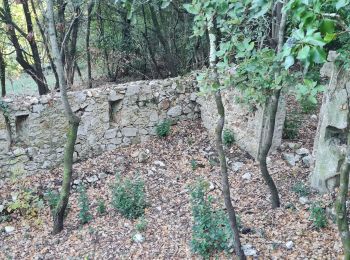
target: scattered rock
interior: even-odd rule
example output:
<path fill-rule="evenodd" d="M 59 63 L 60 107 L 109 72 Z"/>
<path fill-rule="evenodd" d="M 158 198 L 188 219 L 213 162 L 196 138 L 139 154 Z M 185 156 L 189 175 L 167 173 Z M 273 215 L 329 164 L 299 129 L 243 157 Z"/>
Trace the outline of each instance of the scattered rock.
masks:
<path fill-rule="evenodd" d="M 297 143 L 288 143 L 288 147 L 291 149 L 297 149 L 301 147 L 301 144 Z"/>
<path fill-rule="evenodd" d="M 300 157 L 301 156 L 290 153 L 283 153 L 282 155 L 283 159 L 287 161 L 287 163 L 291 166 L 295 166 L 296 164 L 296 162 L 298 162 L 300 158 Z"/>
<path fill-rule="evenodd" d="M 106 173 L 102 172 L 100 173 L 99 174 L 99 179 L 103 179 L 108 175 Z"/>
<path fill-rule="evenodd" d="M 134 151 L 136 152 L 131 153 L 131 157 L 134 158 L 138 157 L 140 152 L 138 151 Z"/>
<path fill-rule="evenodd" d="M 4 205 L 0 205 L 0 212 L 1 214 L 4 209 Z"/>
<path fill-rule="evenodd" d="M 285 244 L 287 249 L 292 249 L 294 245 L 293 241 L 289 241 Z"/>
<path fill-rule="evenodd" d="M 141 163 L 146 162 L 148 160 L 149 156 L 149 152 L 147 151 L 141 151 L 138 155 L 138 162 Z"/>
<path fill-rule="evenodd" d="M 304 157 L 303 156 L 302 161 L 306 167 L 310 167 L 312 162 L 312 156 L 310 155 L 308 155 Z"/>
<path fill-rule="evenodd" d="M 233 171 L 236 172 L 241 168 L 242 168 L 244 164 L 241 162 L 234 162 L 232 166 Z"/>
<path fill-rule="evenodd" d="M 250 180 L 252 176 L 253 175 L 249 172 L 246 173 L 241 177 L 245 180 Z"/>
<path fill-rule="evenodd" d="M 209 191 L 213 191 L 215 188 L 215 187 L 214 183 L 210 182 L 209 183 Z"/>
<path fill-rule="evenodd" d="M 5 232 L 7 233 L 11 233 L 16 229 L 12 226 L 5 226 Z"/>
<path fill-rule="evenodd" d="M 245 244 L 247 245 L 243 245 L 242 248 L 243 251 L 246 256 L 257 256 L 257 252 L 253 247 L 251 244 Z"/>
<path fill-rule="evenodd" d="M 309 203 L 309 199 L 306 197 L 300 197 L 299 200 L 300 203 L 304 205 Z"/>
<path fill-rule="evenodd" d="M 73 184 L 78 185 L 82 182 L 80 179 L 77 179 L 73 181 Z"/>
<path fill-rule="evenodd" d="M 301 149 L 296 150 L 296 154 L 301 155 L 309 155 L 310 153 L 308 149 L 304 148 L 299 148 Z"/>
<path fill-rule="evenodd" d="M 95 175 L 94 175 L 90 177 L 87 177 L 87 180 L 89 183 L 93 183 L 99 180 L 97 176 Z"/>
<path fill-rule="evenodd" d="M 311 115 L 310 119 L 311 117 L 311 120 L 317 121 L 318 119 L 317 115 L 313 114 L 314 115 Z"/>
<path fill-rule="evenodd" d="M 154 165 L 158 166 L 162 168 L 165 168 L 165 164 L 161 161 L 154 161 Z"/>
<path fill-rule="evenodd" d="M 144 236 L 143 238 L 142 234 L 138 233 L 136 233 L 133 237 L 134 242 L 139 243 L 145 242 L 144 241 Z"/>

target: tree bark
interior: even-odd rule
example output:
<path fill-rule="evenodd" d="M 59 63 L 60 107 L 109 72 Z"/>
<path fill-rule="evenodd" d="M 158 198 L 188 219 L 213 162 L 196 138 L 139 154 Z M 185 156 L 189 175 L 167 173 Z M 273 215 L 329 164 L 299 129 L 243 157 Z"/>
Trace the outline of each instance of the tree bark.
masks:
<path fill-rule="evenodd" d="M 276 208 L 280 206 L 280 201 L 278 191 L 276 186 L 268 170 L 267 163 L 267 157 L 272 145 L 274 134 L 276 118 L 281 91 L 281 89 L 276 89 L 272 95 L 266 103 L 265 108 L 263 113 L 263 117 L 262 132 L 260 138 L 260 145 L 258 155 L 258 159 L 261 172 L 264 179 L 269 188 L 271 195 L 271 200 L 272 208 Z M 287 17 L 288 16 L 287 12 L 282 12 L 281 18 L 277 17 L 277 21 L 280 21 L 279 26 L 277 37 L 278 38 L 277 49 L 277 54 L 279 54 L 282 50 L 286 25 Z M 285 1 L 284 6 L 289 2 Z M 277 77 L 279 72 L 277 72 L 275 76 Z M 265 136 L 265 131 L 268 133 Z M 277 11 L 278 15 L 281 13 Z"/>
<path fill-rule="evenodd" d="M 220 90 L 218 89 L 215 93 L 215 100 L 219 117 L 215 131 L 216 135 L 216 146 L 219 157 L 220 163 L 222 183 L 222 193 L 224 198 L 224 202 L 229 216 L 229 220 L 230 226 L 232 230 L 234 238 L 234 243 L 235 251 L 239 259 L 244 260 L 246 258 L 242 249 L 241 246 L 235 211 L 231 200 L 230 189 L 228 176 L 226 158 L 225 153 L 223 147 L 222 138 L 222 134 L 224 126 L 225 118 L 225 111 Z M 210 44 L 210 66 L 212 74 L 213 83 L 218 87 L 220 86 L 220 84 L 216 64 L 217 66 L 216 48 L 217 50 L 217 31 L 215 22 L 213 17 L 208 21 L 208 29 Z"/>
<path fill-rule="evenodd" d="M 1 13 L 0 17 L 8 24 L 7 34 L 15 50 L 16 54 L 16 60 L 24 70 L 24 71 L 30 75 L 37 85 L 39 94 L 42 95 L 47 94 L 49 90 L 47 85 L 46 80 L 42 72 L 40 58 L 39 54 L 37 50 L 34 34 L 32 27 L 31 20 L 28 16 L 28 12 L 25 11 L 27 7 L 27 0 L 23 2 L 24 14 L 25 14 L 28 32 L 28 34 L 22 31 L 14 22 L 12 17 L 10 5 L 8 0 L 3 0 L 3 8 L 0 9 Z M 21 35 L 25 37 L 30 45 L 34 62 L 34 66 L 29 63 L 25 57 L 22 47 L 16 34 L 15 30 L 19 31 Z"/>
<path fill-rule="evenodd" d="M 90 34 L 92 15 L 93 7 L 94 9 L 95 0 L 90 0 L 88 7 L 87 20 L 87 27 L 86 42 L 87 60 L 88 78 L 88 88 L 92 88 L 92 80 L 91 65 L 91 61 L 90 42 Z"/>
<path fill-rule="evenodd" d="M 67 90 L 67 83 L 65 76 L 61 54 L 58 46 L 54 21 L 53 0 L 47 0 L 47 7 L 48 29 L 50 41 L 51 43 L 52 53 L 59 77 L 61 98 L 65 112 L 65 114 L 69 124 L 64 154 L 64 164 L 63 181 L 59 200 L 53 214 L 53 234 L 57 234 L 63 230 L 64 214 L 68 204 L 72 177 L 72 169 L 74 148 L 77 136 L 78 127 L 81 119 L 75 115 L 72 110 L 68 99 Z"/>
<path fill-rule="evenodd" d="M 1 92 L 1 96 L 4 97 L 6 96 L 6 64 L 4 59 L 4 55 L 1 49 L 0 52 L 0 74 Z"/>

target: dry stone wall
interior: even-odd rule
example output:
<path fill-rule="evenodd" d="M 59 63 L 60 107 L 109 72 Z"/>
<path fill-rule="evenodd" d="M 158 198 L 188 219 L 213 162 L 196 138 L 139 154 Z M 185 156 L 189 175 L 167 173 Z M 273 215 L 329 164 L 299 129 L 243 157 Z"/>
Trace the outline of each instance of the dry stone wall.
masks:
<path fill-rule="evenodd" d="M 142 81 L 118 85 L 114 84 L 108 84 L 99 88 L 69 93 L 69 98 L 72 105 L 73 111 L 81 115 L 81 123 L 78 130 L 78 136 L 75 148 L 74 159 L 78 160 L 87 158 L 115 148 L 141 142 L 155 134 L 155 125 L 167 118 L 174 120 L 194 119 L 199 117 L 200 113 L 194 92 L 193 78 L 175 78 L 164 80 Z M 30 174 L 40 169 L 48 169 L 58 165 L 63 159 L 63 154 L 67 124 L 59 93 L 37 97 L 20 97 L 13 100 L 9 98 L 4 100 L 7 107 L 5 113 L 0 113 L 0 176 Z"/>
<path fill-rule="evenodd" d="M 350 89 L 350 75 L 348 71 L 340 70 L 335 66 L 334 61 L 336 57 L 336 52 L 329 52 L 328 61 L 323 67 L 320 75 L 329 77 L 330 81 L 324 93 L 320 113 L 318 126 L 313 149 L 314 165 L 310 179 L 312 187 L 322 192 L 327 192 L 332 191 L 335 187 L 339 185 L 339 170 L 345 159 L 346 155 L 346 130 L 349 126 L 347 120 L 349 109 L 348 104 Z"/>
<path fill-rule="evenodd" d="M 113 84 L 107 84 L 99 88 L 68 93 L 74 111 L 81 116 L 74 156 L 75 161 L 88 158 L 116 148 L 145 141 L 151 136 L 155 134 L 155 126 L 167 118 L 174 120 L 191 120 L 201 117 L 206 128 L 213 134 L 217 118 L 217 111 L 213 95 L 201 96 L 196 94 L 198 90 L 193 76 L 163 80 L 141 81 L 117 85 Z M 67 125 L 59 93 L 37 97 L 19 97 L 13 100 L 8 98 L 1 101 L 8 107 L 0 115 L 0 176 L 31 174 L 40 169 L 49 169 L 62 163 Z M 252 114 L 245 107 L 235 102 L 235 97 L 238 93 L 231 89 L 223 91 L 224 100 L 226 111 L 226 124 L 225 128 L 233 131 L 238 145 L 255 157 L 258 153 L 261 130 L 262 108 Z M 283 98 L 280 104 L 275 132 L 274 147 L 280 145 L 285 114 L 285 104 Z"/>

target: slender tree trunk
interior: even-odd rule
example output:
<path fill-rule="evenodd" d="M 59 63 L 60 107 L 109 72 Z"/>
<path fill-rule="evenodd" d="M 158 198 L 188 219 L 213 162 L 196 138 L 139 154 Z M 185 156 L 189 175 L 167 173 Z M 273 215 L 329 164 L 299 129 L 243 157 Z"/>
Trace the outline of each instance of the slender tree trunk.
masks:
<path fill-rule="evenodd" d="M 39 29 L 43 42 L 50 64 L 53 73 L 55 77 L 55 89 L 58 89 L 59 87 L 59 81 L 58 76 L 55 65 L 52 58 L 49 48 L 47 36 L 45 33 L 45 31 L 43 28 L 42 24 L 40 23 L 38 15 L 36 11 L 36 7 L 33 0 L 31 0 L 31 4 L 32 8 L 36 23 Z"/>
<path fill-rule="evenodd" d="M 276 186 L 268 170 L 267 163 L 267 157 L 272 145 L 274 134 L 276 118 L 281 91 L 281 89 L 277 89 L 266 103 L 263 115 L 262 134 L 261 132 L 260 141 L 261 147 L 259 147 L 258 158 L 259 163 L 261 172 L 264 179 L 269 188 L 271 195 L 271 200 L 272 208 L 276 208 L 280 206 L 280 201 L 278 191 Z M 275 18 L 280 22 L 277 36 L 278 40 L 277 47 L 277 54 L 279 54 L 282 50 L 286 25 L 287 17 L 288 16 L 287 12 L 283 12 L 281 18 Z M 284 1 L 285 6 L 289 1 Z M 277 77 L 279 72 L 277 72 L 275 76 Z M 265 131 L 268 133 L 265 136 Z M 278 15 L 281 13 L 277 11 Z"/>
<path fill-rule="evenodd" d="M 2 50 L 0 50 L 0 74 L 1 92 L 1 96 L 4 97 L 6 96 L 6 64 L 4 58 L 4 56 Z"/>
<path fill-rule="evenodd" d="M 219 156 L 221 172 L 222 184 L 222 192 L 224 199 L 225 205 L 228 212 L 230 225 L 234 236 L 234 243 L 235 251 L 240 260 L 246 259 L 243 251 L 241 246 L 238 227 L 236 217 L 235 211 L 231 200 L 230 189 L 228 176 L 226 158 L 225 153 L 223 147 L 222 138 L 222 134 L 224 126 L 225 120 L 225 111 L 220 90 L 220 89 L 215 92 L 215 99 L 218 113 L 219 117 L 215 131 L 216 135 L 216 143 L 217 151 Z M 217 31 L 215 22 L 213 17 L 208 22 L 208 28 L 210 43 L 210 64 L 211 72 L 213 73 L 211 78 L 214 82 L 215 85 L 220 86 L 220 84 L 216 64 L 217 66 L 216 48 L 217 50 Z"/>
<path fill-rule="evenodd" d="M 3 9 L 4 17 L 2 17 L 9 26 L 8 27 L 7 34 L 15 50 L 16 54 L 16 60 L 24 70 L 25 72 L 29 74 L 38 86 L 38 90 L 40 95 L 48 94 L 48 89 L 45 78 L 42 72 L 38 71 L 37 72 L 37 68 L 42 66 L 37 63 L 40 59 L 38 52 L 35 52 L 35 46 L 34 48 L 34 52 L 32 53 L 33 59 L 35 62 L 34 66 L 29 63 L 25 57 L 25 54 L 17 36 L 16 30 L 20 32 L 21 35 L 27 38 L 27 40 L 31 47 L 35 41 L 34 34 L 30 35 L 29 33 L 34 31 L 28 31 L 28 34 L 22 31 L 14 22 L 12 17 L 10 5 L 8 0 L 3 0 Z M 33 25 L 29 25 L 27 20 L 27 27 L 29 28 Z M 25 11 L 26 17 L 27 15 Z"/>
<path fill-rule="evenodd" d="M 76 59 L 77 43 L 78 35 L 80 19 L 79 18 L 81 10 L 79 5 L 74 7 L 74 11 L 75 19 L 73 23 L 72 28 L 70 43 L 70 47 L 69 50 L 66 55 L 66 64 L 67 78 L 70 85 L 74 84 L 75 64 Z"/>
<path fill-rule="evenodd" d="M 67 83 L 65 76 L 63 65 L 62 58 L 58 44 L 55 30 L 54 17 L 53 4 L 52 0 L 47 0 L 47 6 L 48 28 L 49 36 L 51 44 L 52 53 L 59 77 L 61 98 L 65 112 L 65 114 L 69 124 L 67 135 L 67 139 L 65 147 L 64 156 L 64 164 L 63 181 L 59 200 L 57 205 L 54 211 L 53 222 L 53 234 L 56 234 L 62 231 L 63 229 L 64 214 L 68 204 L 69 199 L 72 176 L 72 172 L 73 158 L 74 148 L 77 136 L 78 127 L 80 122 L 80 118 L 75 115 L 72 110 L 68 100 L 67 89 Z"/>
<path fill-rule="evenodd" d="M 87 60 L 88 78 L 88 88 L 92 88 L 92 80 L 91 65 L 91 61 L 90 42 L 90 30 L 92 17 L 92 13 L 94 6 L 95 0 L 90 0 L 88 7 L 87 22 L 87 27 L 86 42 Z"/>
<path fill-rule="evenodd" d="M 109 57 L 107 49 L 105 40 L 105 36 L 104 23 L 102 17 L 102 12 L 101 3 L 99 0 L 98 4 L 97 13 L 97 19 L 100 31 L 100 35 L 99 39 L 100 45 L 103 50 L 103 51 L 105 66 L 107 69 L 107 74 L 110 79 L 114 78 L 113 77 L 109 62 Z"/>
<path fill-rule="evenodd" d="M 171 76 L 175 76 L 177 74 L 177 70 L 173 55 L 172 54 L 169 45 L 164 36 L 160 25 L 157 18 L 157 14 L 152 4 L 148 4 L 151 13 L 151 17 L 155 31 L 156 34 L 158 38 L 164 49 L 166 62 L 167 64 L 168 69 L 171 74 Z"/>

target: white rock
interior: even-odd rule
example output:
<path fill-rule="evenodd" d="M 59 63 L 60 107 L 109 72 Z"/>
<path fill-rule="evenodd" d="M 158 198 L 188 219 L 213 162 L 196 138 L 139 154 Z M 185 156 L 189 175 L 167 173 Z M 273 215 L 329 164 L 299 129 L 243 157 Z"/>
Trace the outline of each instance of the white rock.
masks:
<path fill-rule="evenodd" d="M 7 233 L 11 233 L 16 229 L 12 226 L 5 226 L 5 232 Z"/>
<path fill-rule="evenodd" d="M 292 249 L 292 248 L 294 245 L 293 241 L 289 241 L 285 244 L 287 249 Z"/>
<path fill-rule="evenodd" d="M 245 244 L 247 245 L 243 245 L 242 248 L 243 251 L 246 256 L 257 256 L 257 251 L 253 248 L 251 244 Z"/>
<path fill-rule="evenodd" d="M 310 167 L 311 165 L 312 160 L 312 156 L 310 155 L 308 155 L 304 157 L 303 156 L 302 161 L 306 167 Z"/>
<path fill-rule="evenodd" d="M 0 205 L 0 212 L 1 214 L 4 209 L 4 205 Z"/>
<path fill-rule="evenodd" d="M 78 185 L 82 182 L 81 181 L 80 179 L 77 179 L 73 181 L 73 184 Z"/>
<path fill-rule="evenodd" d="M 253 175 L 249 172 L 246 173 L 241 177 L 246 180 L 250 180 L 252 176 Z"/>
<path fill-rule="evenodd" d="M 299 155 L 295 155 L 291 153 L 283 153 L 282 156 L 287 162 L 290 166 L 295 166 L 296 162 L 298 162 L 300 158 L 300 156 Z"/>
<path fill-rule="evenodd" d="M 306 197 L 300 197 L 299 200 L 300 203 L 304 205 L 308 203 L 309 201 L 310 200 Z"/>
<path fill-rule="evenodd" d="M 241 166 L 245 165 L 241 162 L 234 162 L 232 166 L 233 171 L 236 172 L 241 168 L 243 167 Z"/>
<path fill-rule="evenodd" d="M 301 149 L 296 150 L 296 153 L 299 155 L 308 155 L 310 153 L 308 149 L 304 148 L 299 148 Z"/>
<path fill-rule="evenodd" d="M 291 149 L 297 149 L 301 147 L 301 144 L 297 143 L 288 143 L 288 147 Z"/>
<path fill-rule="evenodd" d="M 311 117 L 311 120 L 317 121 L 318 119 L 317 115 L 313 114 L 314 115 L 311 115 L 310 119 Z"/>
<path fill-rule="evenodd" d="M 209 183 L 209 191 L 211 191 L 215 189 L 215 187 L 214 183 L 210 182 Z"/>
<path fill-rule="evenodd" d="M 144 241 L 144 236 L 143 238 L 142 234 L 138 233 L 136 233 L 133 237 L 134 242 L 139 243 L 145 242 Z"/>
<path fill-rule="evenodd" d="M 154 165 L 164 168 L 165 166 L 165 164 L 161 161 L 154 161 Z"/>

